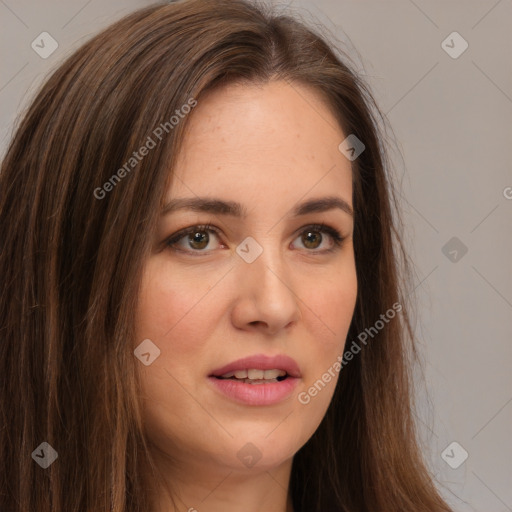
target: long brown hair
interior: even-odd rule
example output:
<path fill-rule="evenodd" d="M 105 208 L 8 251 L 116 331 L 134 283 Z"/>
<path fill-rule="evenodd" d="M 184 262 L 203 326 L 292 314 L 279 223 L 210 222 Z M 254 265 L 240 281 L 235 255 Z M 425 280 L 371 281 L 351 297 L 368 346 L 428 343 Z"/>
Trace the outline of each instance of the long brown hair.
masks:
<path fill-rule="evenodd" d="M 440 497 L 423 462 L 412 416 L 411 365 L 417 358 L 405 290 L 410 268 L 400 237 L 400 223 L 377 107 L 367 86 L 325 38 L 291 16 L 277 14 L 243 0 L 190 0 L 140 9 L 112 25 L 74 52 L 48 79 L 22 119 L 4 159 L 0 176 L 0 272 L 4 283 L 0 306 L 0 461 L 0 510 L 9 512 L 148 511 L 150 500 L 139 469 L 152 466 L 139 406 L 137 363 L 133 354 L 134 318 L 141 273 L 166 188 L 169 184 L 188 118 L 184 106 L 200 102 L 202 92 L 232 82 L 266 83 L 271 79 L 312 86 L 330 106 L 345 134 L 355 134 L 367 148 L 353 163 L 354 244 L 358 282 L 357 305 L 346 343 L 354 340 L 396 302 L 402 304 L 402 313 L 380 330 L 352 361 L 343 366 L 332 402 L 318 430 L 294 457 L 290 487 L 296 511 L 388 512 L 393 511 L 450 511 Z M 32 452 L 44 441 L 58 452 L 58 459 L 45 470 L 33 461 Z M 134 165 L 133 155 L 150 137 L 156 145 Z M 158 141 L 154 131 L 160 125 L 163 136 Z M 179 123 L 168 122 L 178 114 Z"/>

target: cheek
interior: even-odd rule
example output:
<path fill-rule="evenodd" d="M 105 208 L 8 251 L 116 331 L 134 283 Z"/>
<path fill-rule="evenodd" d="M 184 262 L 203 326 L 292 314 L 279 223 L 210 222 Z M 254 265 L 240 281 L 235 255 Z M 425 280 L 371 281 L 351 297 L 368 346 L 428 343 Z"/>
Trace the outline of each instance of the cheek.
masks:
<path fill-rule="evenodd" d="M 316 385 L 318 389 L 312 391 L 315 405 L 309 407 L 318 409 L 326 408 L 334 390 L 340 372 L 336 370 L 336 365 L 344 349 L 356 302 L 358 289 L 355 266 L 346 265 L 337 273 L 330 274 L 329 279 L 319 279 L 316 293 L 310 294 L 304 299 L 305 309 L 308 316 L 305 324 L 310 331 L 308 338 L 315 345 L 308 348 L 308 372 L 304 374 L 305 387 L 309 388 Z"/>
<path fill-rule="evenodd" d="M 136 317 L 136 327 L 137 339 L 139 343 L 144 339 L 149 338 L 161 349 L 163 358 L 171 351 L 166 349 L 171 339 L 181 341 L 173 344 L 172 353 L 174 357 L 178 354 L 197 353 L 198 348 L 206 338 L 204 334 L 208 329 L 210 320 L 207 309 L 202 307 L 209 295 L 214 292 L 213 287 L 217 276 L 203 272 L 200 277 L 196 277 L 175 272 L 169 263 L 161 262 L 155 259 L 147 264 L 142 281 Z"/>
<path fill-rule="evenodd" d="M 343 351 L 354 310 L 357 294 L 357 282 L 354 270 L 354 274 L 345 272 L 342 279 L 334 279 L 323 282 L 317 293 L 308 297 L 307 305 L 311 309 L 305 308 L 308 312 L 305 324 L 310 331 L 308 338 L 309 346 L 304 345 L 304 355 L 307 362 L 307 370 L 303 372 L 303 382 L 295 398 L 301 425 L 301 444 L 305 443 L 317 429 L 323 419 L 331 401 L 338 381 L 340 377 L 339 362 Z"/>
<path fill-rule="evenodd" d="M 325 325 L 325 329 L 328 329 L 335 343 L 345 336 L 353 315 L 357 293 L 357 285 L 354 279 L 353 283 L 344 282 L 343 286 L 333 283 L 325 286 L 317 300 L 318 306 L 316 309 L 320 312 L 318 315 Z"/>
<path fill-rule="evenodd" d="M 145 419 L 152 432 L 168 435 L 167 428 L 176 429 L 183 424 L 190 413 L 190 396 L 182 391 L 184 387 L 195 396 L 198 382 L 194 381 L 191 369 L 200 367 L 201 362 L 197 355 L 205 352 L 209 332 L 215 317 L 211 297 L 215 291 L 212 287 L 218 279 L 215 272 L 212 277 L 204 277 L 208 274 L 204 272 L 199 276 L 195 276 L 191 273 L 178 272 L 163 256 L 160 261 L 157 257 L 147 263 L 143 274 L 135 321 L 136 329 L 135 347 L 145 339 L 149 339 L 160 349 L 160 355 L 148 366 L 140 365 L 142 393 L 144 399 Z"/>
<path fill-rule="evenodd" d="M 347 263 L 337 271 L 316 279 L 314 283 L 306 282 L 310 290 L 315 290 L 314 294 L 304 292 L 303 302 L 312 318 L 309 326 L 317 331 L 311 331 L 311 339 L 318 339 L 320 334 L 319 350 L 330 354 L 334 350 L 341 350 L 345 341 L 355 308 L 358 289 L 355 265 Z"/>

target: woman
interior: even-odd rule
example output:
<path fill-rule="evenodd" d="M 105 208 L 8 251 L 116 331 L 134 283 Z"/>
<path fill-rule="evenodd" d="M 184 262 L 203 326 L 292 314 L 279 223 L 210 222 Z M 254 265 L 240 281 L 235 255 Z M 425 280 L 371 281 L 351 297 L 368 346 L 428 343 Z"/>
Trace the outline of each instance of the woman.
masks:
<path fill-rule="evenodd" d="M 450 511 L 437 492 L 423 461 L 414 430 L 409 373 L 415 354 L 411 326 L 405 305 L 408 264 L 400 240 L 392 187 L 375 105 L 368 89 L 321 37 L 291 17 L 279 16 L 242 0 L 192 0 L 140 9 L 103 31 L 66 60 L 47 81 L 27 112 L 7 152 L 0 175 L 1 271 L 4 278 L 1 312 L 1 510 L 18 511 L 276 511 Z"/>

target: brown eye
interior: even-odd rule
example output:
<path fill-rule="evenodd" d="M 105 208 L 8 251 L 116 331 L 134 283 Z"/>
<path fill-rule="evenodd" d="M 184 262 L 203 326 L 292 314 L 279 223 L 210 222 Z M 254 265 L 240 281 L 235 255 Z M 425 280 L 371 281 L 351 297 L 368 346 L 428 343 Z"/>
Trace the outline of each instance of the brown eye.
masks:
<path fill-rule="evenodd" d="M 217 229 L 208 224 L 209 225 L 199 225 L 181 230 L 173 235 L 165 242 L 166 246 L 176 251 L 192 254 L 196 253 L 198 255 L 202 253 L 208 253 L 210 249 L 215 249 L 215 246 L 212 247 L 211 232 L 218 240 L 218 234 Z"/>
<path fill-rule="evenodd" d="M 196 249 L 200 250 L 206 248 L 209 242 L 209 236 L 207 231 L 196 231 L 189 234 L 188 239 L 189 244 L 192 249 Z"/>
<path fill-rule="evenodd" d="M 319 231 L 308 230 L 303 233 L 302 238 L 305 247 L 309 249 L 317 249 L 322 241 L 322 236 Z"/>
<path fill-rule="evenodd" d="M 172 250 L 192 255 L 199 256 L 209 254 L 211 250 L 217 249 L 211 246 L 211 233 L 220 243 L 219 234 L 219 230 L 209 224 L 205 225 L 197 225 L 181 230 L 170 237 L 164 244 Z M 317 254 L 330 253 L 341 247 L 342 243 L 344 239 L 337 230 L 329 226 L 322 224 L 314 224 L 306 227 L 297 238 L 301 240 L 302 248 L 313 254 Z M 322 248 L 320 247 L 330 240 L 326 247 Z M 226 248 L 221 242 L 219 248 Z M 327 239 L 323 236 L 327 233 Z"/>
<path fill-rule="evenodd" d="M 306 227 L 299 236 L 302 247 L 313 254 L 319 254 L 332 252 L 338 248 L 340 248 L 344 239 L 337 230 L 324 224 L 314 224 Z M 327 238 L 323 237 L 327 234 Z M 325 245 L 325 248 L 320 246 Z"/>

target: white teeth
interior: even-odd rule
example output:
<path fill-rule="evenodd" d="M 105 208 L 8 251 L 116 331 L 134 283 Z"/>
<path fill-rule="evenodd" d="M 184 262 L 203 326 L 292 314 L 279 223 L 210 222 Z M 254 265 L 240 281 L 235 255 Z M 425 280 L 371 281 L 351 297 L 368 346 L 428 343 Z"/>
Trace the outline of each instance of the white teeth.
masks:
<path fill-rule="evenodd" d="M 242 380 L 248 379 L 253 380 L 274 380 L 278 377 L 283 377 L 287 375 L 286 371 L 277 369 L 266 370 L 254 369 L 246 369 L 244 370 L 238 370 L 233 372 L 229 372 L 223 375 L 222 374 L 222 378 L 230 378 L 234 376 L 236 378 Z"/>
<path fill-rule="evenodd" d="M 280 376 L 285 376 L 286 372 L 282 370 L 273 369 L 271 370 L 265 370 L 264 373 L 263 378 L 266 379 L 274 379 Z"/>
<path fill-rule="evenodd" d="M 253 369 L 251 369 L 247 371 L 247 376 L 249 379 L 256 380 L 263 379 L 265 371 L 263 370 Z"/>

